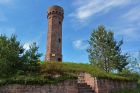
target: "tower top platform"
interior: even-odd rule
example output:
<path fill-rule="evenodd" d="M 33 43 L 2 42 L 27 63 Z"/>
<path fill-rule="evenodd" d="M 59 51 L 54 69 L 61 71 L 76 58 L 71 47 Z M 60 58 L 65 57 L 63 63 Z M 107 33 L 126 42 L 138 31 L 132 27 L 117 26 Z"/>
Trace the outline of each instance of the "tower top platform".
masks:
<path fill-rule="evenodd" d="M 50 12 L 57 11 L 63 13 L 64 13 L 64 12 L 63 8 L 57 5 L 52 5 L 54 6 L 50 6 L 48 9 L 48 14 Z"/>

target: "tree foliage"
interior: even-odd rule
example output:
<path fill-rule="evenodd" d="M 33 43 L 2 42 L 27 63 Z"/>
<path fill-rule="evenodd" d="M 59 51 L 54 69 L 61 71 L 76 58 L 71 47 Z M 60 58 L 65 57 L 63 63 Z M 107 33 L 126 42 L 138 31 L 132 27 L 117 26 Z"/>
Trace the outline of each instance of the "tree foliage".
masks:
<path fill-rule="evenodd" d="M 34 44 L 30 45 L 30 49 L 29 50 L 25 50 L 21 44 L 20 41 L 18 41 L 15 35 L 12 35 L 9 39 L 8 37 L 4 35 L 0 35 L 0 76 L 5 77 L 13 75 L 20 71 L 25 72 L 25 68 L 35 66 L 37 65 L 37 61 L 38 61 L 41 55 L 37 52 L 38 50 L 38 46 L 37 48 L 36 43 L 32 43 Z"/>
<path fill-rule="evenodd" d="M 21 64 L 21 56 L 20 56 L 24 51 L 23 47 L 21 46 L 19 41 L 16 40 L 16 36 L 14 35 L 13 35 L 9 38 L 8 39 L 5 35 L 1 35 L 0 38 L 0 69 L 1 67 L 0 73 L 4 73 L 0 75 L 8 75 L 8 74 L 10 75 L 16 72 L 19 67 Z"/>
<path fill-rule="evenodd" d="M 38 62 L 41 60 L 39 59 L 42 55 L 43 54 L 39 53 L 38 52 L 39 47 L 37 46 L 35 42 L 33 43 L 29 46 L 29 50 L 26 50 L 25 53 L 24 52 L 22 59 L 23 57 L 23 61 L 25 66 L 23 67 L 25 67 L 24 70 L 29 71 L 35 71 L 38 69 L 36 67 L 38 66 Z"/>
<path fill-rule="evenodd" d="M 103 69 L 107 72 L 109 72 L 113 70 L 115 70 L 122 71 L 128 63 L 127 60 L 127 54 L 124 54 L 124 56 L 121 52 L 121 45 L 123 44 L 123 40 L 119 41 L 120 42 L 115 41 L 114 37 L 114 33 L 110 31 L 107 31 L 104 26 L 100 26 L 92 32 L 89 40 L 89 45 L 90 45 L 88 49 L 87 50 L 89 54 L 89 59 L 91 64 L 97 65 L 99 67 Z"/>

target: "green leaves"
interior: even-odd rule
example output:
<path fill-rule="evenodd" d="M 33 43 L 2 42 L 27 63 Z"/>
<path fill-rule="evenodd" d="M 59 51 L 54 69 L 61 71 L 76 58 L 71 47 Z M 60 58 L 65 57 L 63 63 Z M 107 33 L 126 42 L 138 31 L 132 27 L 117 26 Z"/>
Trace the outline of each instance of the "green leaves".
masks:
<path fill-rule="evenodd" d="M 1 76 L 9 76 L 15 73 L 20 63 L 20 54 L 22 54 L 24 49 L 23 48 L 20 44 L 20 42 L 16 40 L 16 36 L 14 35 L 13 35 L 9 38 L 4 35 L 1 35 L 0 38 L 0 69 L 1 67 L 0 72 Z"/>
<path fill-rule="evenodd" d="M 38 63 L 40 59 L 39 58 L 43 55 L 39 53 L 38 52 L 38 48 L 40 48 L 36 45 L 35 41 L 32 45 L 31 43 L 29 50 L 28 51 L 27 49 L 23 55 L 22 60 L 24 63 L 25 69 L 23 70 L 33 72 L 39 70 L 38 68 L 37 70 L 37 66 L 40 65 Z"/>
<path fill-rule="evenodd" d="M 39 47 L 35 44 L 37 43 L 34 43 L 30 45 L 30 49 L 25 51 L 25 50 L 19 41 L 17 41 L 17 39 L 15 35 L 13 35 L 9 38 L 4 35 L 0 35 L 0 77 L 6 77 L 10 76 L 9 77 L 13 75 L 17 74 L 17 71 L 19 74 L 19 70 L 21 72 L 26 72 L 27 70 L 30 71 L 36 71 L 37 69 L 37 67 L 34 67 L 38 65 L 39 58 L 41 57 L 41 54 L 38 53 L 38 49 Z"/>
<path fill-rule="evenodd" d="M 113 70 L 117 70 L 120 71 L 128 64 L 127 59 L 127 55 L 122 55 L 121 50 L 121 46 L 123 43 L 123 41 L 122 40 L 118 42 L 114 40 L 114 33 L 110 31 L 107 31 L 104 26 L 99 26 L 98 28 L 93 31 L 90 37 L 89 42 L 90 47 L 87 50 L 89 54 L 89 59 L 91 63 L 92 64 L 96 65 L 101 68 L 107 72 L 109 72 Z"/>

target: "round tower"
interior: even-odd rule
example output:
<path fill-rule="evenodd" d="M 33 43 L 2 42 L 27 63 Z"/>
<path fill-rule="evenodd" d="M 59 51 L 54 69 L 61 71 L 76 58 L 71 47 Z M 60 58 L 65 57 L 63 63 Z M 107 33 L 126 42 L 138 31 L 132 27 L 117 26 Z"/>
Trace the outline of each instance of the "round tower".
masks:
<path fill-rule="evenodd" d="M 56 6 L 52 6 L 48 8 L 47 19 L 48 17 L 48 27 L 47 42 L 47 49 L 46 54 L 45 61 L 60 62 L 62 62 L 62 25 L 64 13 L 64 11 L 62 7 L 58 6 L 54 5 Z"/>

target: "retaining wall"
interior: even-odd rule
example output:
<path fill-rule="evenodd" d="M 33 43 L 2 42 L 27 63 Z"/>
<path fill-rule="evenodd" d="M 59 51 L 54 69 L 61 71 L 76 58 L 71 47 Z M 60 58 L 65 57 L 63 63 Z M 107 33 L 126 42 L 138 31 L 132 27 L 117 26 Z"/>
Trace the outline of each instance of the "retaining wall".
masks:
<path fill-rule="evenodd" d="M 80 81 L 80 78 L 83 83 L 88 83 L 86 84 L 91 86 L 93 90 L 95 90 L 96 93 L 111 93 L 115 91 L 117 91 L 121 89 L 133 89 L 137 87 L 137 83 L 133 81 L 126 81 L 118 80 L 104 79 L 93 77 L 89 74 L 85 73 L 81 73 L 83 74 L 83 78 L 81 74 L 81 78 L 80 76 L 79 79 Z"/>
<path fill-rule="evenodd" d="M 95 91 L 95 93 L 111 93 L 118 90 L 123 89 L 127 89 L 125 88 L 132 89 L 133 89 L 137 87 L 137 83 L 136 82 L 128 81 L 112 80 L 108 79 L 104 79 L 93 77 L 89 74 L 85 73 L 80 73 L 80 75 L 78 77 L 78 81 L 76 80 L 72 80 L 64 81 L 64 82 L 53 85 L 24 85 L 14 84 L 2 86 L 0 88 L 0 93 L 81 93 L 79 92 L 78 91 L 78 83 L 83 83 L 89 85 L 90 85 L 91 89 Z M 88 92 L 83 92 L 86 93 Z"/>
<path fill-rule="evenodd" d="M 56 84 L 57 85 L 41 85 L 43 86 L 39 85 L 19 85 L 17 84 L 7 85 L 0 87 L 0 93 L 78 93 L 77 82 L 75 81 L 64 81 L 64 82 Z"/>

